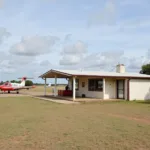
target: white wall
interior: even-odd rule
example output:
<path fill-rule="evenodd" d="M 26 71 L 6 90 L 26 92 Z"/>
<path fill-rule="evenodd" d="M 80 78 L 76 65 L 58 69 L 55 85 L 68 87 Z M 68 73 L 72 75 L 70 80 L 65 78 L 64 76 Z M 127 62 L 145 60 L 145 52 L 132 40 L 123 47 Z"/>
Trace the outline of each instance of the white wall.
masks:
<path fill-rule="evenodd" d="M 87 98 L 88 97 L 91 98 L 89 97 L 94 98 L 98 98 L 102 99 L 103 97 L 103 92 L 97 91 L 89 91 L 88 88 L 88 77 L 81 77 L 83 78 L 79 78 L 79 89 L 76 93 L 77 96 L 82 96 L 82 94 L 85 94 Z M 85 82 L 85 87 L 82 87 L 82 82 Z"/>
<path fill-rule="evenodd" d="M 125 91 L 124 92 L 125 96 L 125 100 L 128 100 L 128 79 L 126 79 L 125 82 Z"/>
<path fill-rule="evenodd" d="M 104 95 L 103 92 L 95 91 L 89 91 L 88 88 L 88 79 L 90 78 L 86 77 L 82 77 L 78 78 L 79 80 L 79 89 L 80 90 L 76 91 L 76 96 L 80 96 L 81 98 L 82 94 L 85 94 L 87 98 L 88 97 L 94 98 L 107 99 L 105 100 L 110 99 L 116 99 L 117 97 L 116 79 L 110 78 L 112 79 L 106 78 L 105 80 L 105 84 Z M 127 80 L 125 80 L 125 99 L 127 99 L 127 94 L 128 96 L 127 89 Z M 72 80 L 71 78 L 69 84 L 70 86 L 71 87 L 72 87 L 72 83 L 71 79 Z M 82 87 L 82 82 L 85 82 L 85 87 Z"/>
<path fill-rule="evenodd" d="M 83 77 L 81 78 L 79 78 L 79 89 L 76 93 L 77 96 L 82 96 L 82 94 L 85 94 L 87 98 L 88 97 L 94 98 L 107 99 L 116 99 L 116 80 L 114 79 L 105 79 L 105 84 L 104 95 L 103 92 L 97 91 L 89 91 L 88 88 L 88 79 L 90 78 L 86 77 L 87 78 Z M 85 87 L 82 87 L 82 82 L 85 82 Z"/>
<path fill-rule="evenodd" d="M 138 79 L 131 79 L 130 82 L 130 100 L 146 100 L 150 99 L 150 80 Z"/>
<path fill-rule="evenodd" d="M 115 99 L 116 97 L 116 80 L 114 79 L 105 79 L 105 88 L 104 99 Z"/>

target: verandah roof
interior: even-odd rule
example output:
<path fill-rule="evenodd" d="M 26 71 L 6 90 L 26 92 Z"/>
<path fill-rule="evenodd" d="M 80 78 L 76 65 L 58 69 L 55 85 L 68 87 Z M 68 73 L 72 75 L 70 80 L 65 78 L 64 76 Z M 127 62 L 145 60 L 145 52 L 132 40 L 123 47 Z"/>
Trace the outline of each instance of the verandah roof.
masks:
<path fill-rule="evenodd" d="M 150 79 L 150 75 L 148 75 L 137 73 L 123 73 L 109 72 L 93 71 L 76 70 L 54 70 L 52 69 L 48 71 L 40 76 L 38 77 L 43 78 L 55 78 L 57 75 L 57 78 L 66 78 L 74 76 L 81 77 L 96 77 L 111 78 L 127 78 L 131 79 L 129 78 L 140 79 Z"/>

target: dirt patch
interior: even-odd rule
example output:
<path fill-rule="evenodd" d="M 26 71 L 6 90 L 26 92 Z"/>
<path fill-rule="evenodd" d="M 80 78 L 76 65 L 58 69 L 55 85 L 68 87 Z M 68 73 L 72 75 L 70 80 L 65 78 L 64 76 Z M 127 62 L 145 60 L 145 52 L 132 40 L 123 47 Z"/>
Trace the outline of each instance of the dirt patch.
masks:
<path fill-rule="evenodd" d="M 13 137 L 10 141 L 11 143 L 18 144 L 25 140 L 27 136 L 28 135 L 22 135 L 24 136 L 19 136 Z"/>
<path fill-rule="evenodd" d="M 6 140 L 2 139 L 0 141 L 0 149 L 6 149 L 7 145 L 9 147 L 7 144 L 9 143 L 10 147 L 11 145 L 15 145 L 15 146 L 20 144 L 26 140 L 28 136 L 28 135 L 26 132 L 25 134 L 17 136 L 13 136 L 13 137 L 7 139 L 7 143 Z"/>
<path fill-rule="evenodd" d="M 146 119 L 139 118 L 133 117 L 123 116 L 125 115 L 113 114 L 109 113 L 108 115 L 114 117 L 123 118 L 124 119 L 137 121 L 142 123 L 149 124 L 150 126 L 150 120 Z"/>
<path fill-rule="evenodd" d="M 11 143 L 18 144 L 22 142 L 26 139 L 27 139 L 27 138 L 29 134 L 30 133 L 27 132 L 23 133 L 23 135 L 15 136 L 14 136 L 9 139 L 9 140 Z"/>

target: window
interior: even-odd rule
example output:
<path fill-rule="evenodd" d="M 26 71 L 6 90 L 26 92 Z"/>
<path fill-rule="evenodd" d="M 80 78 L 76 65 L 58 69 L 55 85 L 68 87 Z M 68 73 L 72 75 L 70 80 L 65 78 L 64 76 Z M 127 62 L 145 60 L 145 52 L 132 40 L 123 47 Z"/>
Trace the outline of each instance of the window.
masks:
<path fill-rule="evenodd" d="M 82 87 L 85 87 L 85 82 L 82 82 Z"/>
<path fill-rule="evenodd" d="M 103 79 L 89 79 L 89 91 L 103 91 Z"/>

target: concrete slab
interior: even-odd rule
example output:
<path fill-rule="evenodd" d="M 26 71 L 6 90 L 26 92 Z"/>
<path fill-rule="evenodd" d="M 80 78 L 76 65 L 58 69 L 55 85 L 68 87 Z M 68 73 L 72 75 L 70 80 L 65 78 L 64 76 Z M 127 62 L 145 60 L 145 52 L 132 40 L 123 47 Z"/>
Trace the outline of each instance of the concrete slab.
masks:
<path fill-rule="evenodd" d="M 81 104 L 78 102 L 70 101 L 64 100 L 60 99 L 62 100 L 58 99 L 53 99 L 45 97 L 35 96 L 31 95 L 27 95 L 29 96 L 33 98 L 34 98 L 47 101 L 58 103 L 65 104 Z"/>

